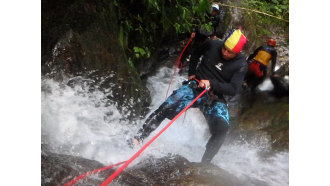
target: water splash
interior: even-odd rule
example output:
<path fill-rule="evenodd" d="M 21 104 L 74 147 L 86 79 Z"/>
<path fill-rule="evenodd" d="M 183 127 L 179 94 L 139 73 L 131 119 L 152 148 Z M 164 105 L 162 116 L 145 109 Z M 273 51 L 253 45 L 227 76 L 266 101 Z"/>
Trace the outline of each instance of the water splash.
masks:
<path fill-rule="evenodd" d="M 274 89 L 274 87 L 270 79 L 271 78 L 266 78 L 259 86 L 258 84 L 258 88 L 262 91 L 270 91 Z"/>
<path fill-rule="evenodd" d="M 123 145 L 124 137 L 123 133 L 128 130 L 128 126 L 120 121 L 121 116 L 114 105 L 106 105 L 105 96 L 101 91 L 95 91 L 91 93 L 80 84 L 71 87 L 45 78 L 42 82 L 42 143 L 50 147 L 54 152 L 84 157 L 90 159 L 98 160 L 102 162 L 119 161 L 117 154 L 126 154 L 127 149 L 118 147 Z"/>
<path fill-rule="evenodd" d="M 135 125 L 119 120 L 122 117 L 114 105 L 106 104 L 106 95 L 100 91 L 88 92 L 88 84 L 78 84 L 71 86 L 48 79 L 42 79 L 42 143 L 48 145 L 53 152 L 78 156 L 99 161 L 106 165 L 126 160 L 138 150 L 138 148 L 131 149 L 126 145 L 126 140 L 134 135 L 142 125 L 144 120 L 136 121 L 139 124 Z M 257 144 L 246 143 L 245 144 L 225 143 L 211 162 L 241 178 L 248 177 L 267 182 L 271 185 L 288 185 L 288 153 L 284 152 L 265 157 L 260 155 L 264 148 Z M 145 157 L 152 155 L 156 157 L 163 157 L 169 153 L 178 154 L 193 162 L 199 162 L 205 150 L 205 145 L 210 135 L 208 127 L 202 114 L 197 108 L 187 110 L 185 118 L 183 115 L 143 152 L 132 164 L 136 164 Z M 152 97 L 151 112 L 155 110 L 165 99 L 166 92 L 172 71 L 172 69 L 165 67 L 161 67 L 158 71 L 156 75 L 148 78 L 147 85 Z M 181 86 L 181 83 L 186 80 L 187 74 L 181 76 L 176 75 L 173 80 L 169 93 Z M 157 133 L 170 120 L 164 120 L 160 126 L 145 140 L 148 140 Z"/>

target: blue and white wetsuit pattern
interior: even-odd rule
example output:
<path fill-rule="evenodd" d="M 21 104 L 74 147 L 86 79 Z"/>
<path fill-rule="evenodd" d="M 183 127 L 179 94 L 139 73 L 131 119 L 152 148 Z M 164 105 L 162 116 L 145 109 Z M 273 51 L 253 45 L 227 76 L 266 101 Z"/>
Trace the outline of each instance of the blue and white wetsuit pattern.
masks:
<path fill-rule="evenodd" d="M 205 94 L 199 98 L 191 107 L 195 108 L 199 108 L 202 112 L 208 124 L 211 135 L 212 135 L 208 142 L 206 146 L 206 150 L 203 156 L 202 161 L 206 162 L 210 162 L 216 154 L 220 148 L 225 138 L 227 131 L 229 127 L 229 117 L 227 105 L 222 102 L 218 100 L 211 99 L 208 94 Z M 197 88 L 197 83 L 194 81 L 190 81 L 188 82 L 184 82 L 182 86 L 178 89 L 174 91 L 160 107 L 150 115 L 139 132 L 139 135 L 134 137 L 141 141 L 145 138 L 150 135 L 150 133 L 156 129 L 165 118 L 172 119 L 192 101 L 203 89 Z"/>
<path fill-rule="evenodd" d="M 167 99 L 163 104 L 163 109 L 167 109 L 172 110 L 170 111 L 174 113 L 167 113 L 174 117 L 176 115 L 188 105 L 196 96 L 197 92 L 202 92 L 202 89 L 196 88 L 198 84 L 194 81 L 188 81 L 190 82 L 186 83 L 178 89 L 173 92 Z M 205 104 L 210 102 L 208 96 L 208 94 L 205 94 L 197 100 L 192 106 L 192 108 L 194 108 L 198 107 L 203 113 L 206 118 L 211 117 L 217 117 L 220 119 L 218 120 L 223 120 L 228 126 L 229 124 L 229 117 L 227 105 L 222 102 L 214 100 L 210 100 L 212 101 L 211 105 Z M 172 118 L 167 117 L 167 118 L 172 119 Z"/>
<path fill-rule="evenodd" d="M 238 93 L 242 85 L 245 74 L 247 70 L 247 66 L 246 57 L 241 54 L 236 55 L 234 58 L 227 60 L 222 57 L 221 51 L 225 41 L 214 40 L 210 40 L 203 43 L 204 44 L 192 53 L 189 65 L 188 77 L 194 75 L 197 79 L 210 81 L 211 91 L 199 98 L 192 106 L 201 110 L 209 126 L 211 136 L 206 146 L 206 149 L 202 159 L 203 162 L 210 162 L 220 148 L 224 140 L 230 124 L 228 110 L 222 95 L 234 96 Z M 165 118 L 172 119 L 194 99 L 204 89 L 197 88 L 197 83 L 193 80 L 184 83 L 179 89 L 175 90 L 161 106 L 149 116 L 135 138 L 142 140 L 151 134 Z M 200 63 L 198 63 L 201 56 L 203 57 Z"/>

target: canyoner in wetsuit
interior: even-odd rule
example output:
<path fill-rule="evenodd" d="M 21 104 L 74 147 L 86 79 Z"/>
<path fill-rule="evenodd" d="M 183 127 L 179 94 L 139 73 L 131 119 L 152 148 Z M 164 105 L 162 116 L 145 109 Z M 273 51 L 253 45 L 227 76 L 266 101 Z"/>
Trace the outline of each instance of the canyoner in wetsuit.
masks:
<path fill-rule="evenodd" d="M 234 95 L 239 92 L 243 82 L 244 76 L 247 70 L 247 64 L 244 56 L 240 52 L 246 41 L 246 39 L 239 29 L 230 33 L 225 41 L 215 40 L 210 40 L 204 43 L 199 50 L 193 53 L 189 66 L 188 81 L 185 81 L 181 87 L 173 92 L 161 106 L 149 116 L 136 136 L 131 140 L 132 144 L 137 144 L 150 135 L 150 133 L 156 129 L 165 118 L 172 119 L 194 99 L 199 94 L 203 91 L 203 86 L 210 87 L 209 91 L 197 100 L 192 106 L 194 108 L 198 107 L 202 112 L 208 124 L 211 136 L 206 145 L 206 149 L 201 162 L 210 162 L 219 150 L 224 140 L 229 127 L 229 117 L 227 105 L 223 95 Z M 201 63 L 197 66 L 200 55 L 203 55 Z M 199 84 L 194 78 L 200 80 Z"/>
<path fill-rule="evenodd" d="M 194 27 L 193 29 L 193 33 L 196 33 L 196 37 L 195 40 L 197 40 L 200 42 L 204 42 L 208 38 L 216 39 L 216 37 L 220 38 L 219 23 L 220 25 L 220 12 L 219 5 L 215 4 L 213 4 L 211 8 L 211 13 L 207 12 L 206 20 L 211 23 L 211 31 L 206 31 L 208 30 L 201 29 L 198 27 Z"/>
<path fill-rule="evenodd" d="M 187 58 L 189 54 L 191 54 L 200 47 L 205 42 L 209 39 L 213 39 L 220 38 L 221 36 L 219 29 L 220 19 L 221 21 L 220 14 L 219 5 L 215 4 L 213 4 L 211 8 L 211 12 L 206 12 L 206 17 L 205 15 L 206 22 L 210 23 L 211 25 L 211 30 L 209 31 L 205 29 L 203 29 L 195 25 L 192 29 L 192 32 L 190 36 L 192 38 L 194 38 L 192 43 L 184 53 L 181 59 L 182 66 L 185 66 L 185 61 Z"/>
<path fill-rule="evenodd" d="M 250 89 L 254 92 L 257 86 L 266 78 L 267 72 L 267 67 L 270 60 L 272 61 L 271 64 L 271 75 L 274 75 L 274 72 L 276 64 L 277 53 L 275 49 L 276 41 L 273 39 L 268 39 L 267 44 L 259 47 L 255 50 L 253 54 L 250 55 L 247 60 L 249 63 L 248 72 L 246 75 L 245 80 L 248 86 L 252 88 Z"/>

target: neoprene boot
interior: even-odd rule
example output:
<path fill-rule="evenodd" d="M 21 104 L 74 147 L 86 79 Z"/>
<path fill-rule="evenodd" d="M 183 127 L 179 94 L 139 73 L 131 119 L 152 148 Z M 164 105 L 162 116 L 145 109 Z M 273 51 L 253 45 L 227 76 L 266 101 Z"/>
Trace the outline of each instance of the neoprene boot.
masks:
<path fill-rule="evenodd" d="M 163 107 L 160 107 L 155 111 L 147 118 L 142 127 L 138 132 L 138 135 L 133 137 L 137 140 L 138 140 L 140 144 L 145 138 L 149 136 L 151 132 L 155 130 L 166 117 L 162 108 Z M 134 146 L 133 139 L 130 139 L 127 141 L 129 146 L 132 147 Z"/>

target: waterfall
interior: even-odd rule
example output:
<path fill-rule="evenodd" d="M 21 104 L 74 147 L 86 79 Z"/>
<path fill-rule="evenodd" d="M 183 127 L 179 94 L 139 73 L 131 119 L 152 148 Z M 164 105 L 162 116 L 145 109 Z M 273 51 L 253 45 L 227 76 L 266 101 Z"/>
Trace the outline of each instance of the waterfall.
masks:
<path fill-rule="evenodd" d="M 89 159 L 96 160 L 106 165 L 126 160 L 132 156 L 139 148 L 130 149 L 127 145 L 126 140 L 135 135 L 138 130 L 142 125 L 146 118 L 136 121 L 136 124 L 121 120 L 121 115 L 114 105 L 110 105 L 106 103 L 106 96 L 103 92 L 95 90 L 91 93 L 87 87 L 91 85 L 87 81 L 70 86 L 66 85 L 70 79 L 59 82 L 43 77 L 42 80 L 42 110 L 41 114 L 42 124 L 42 144 L 46 146 L 53 152 L 83 157 Z M 271 185 L 288 185 L 289 179 L 289 167 L 288 163 L 289 159 L 288 152 L 280 152 L 270 156 L 262 156 L 263 150 L 268 147 L 270 142 L 264 139 L 264 141 L 255 143 L 247 142 L 245 144 L 232 142 L 228 143 L 225 142 L 218 153 L 213 159 L 212 163 L 241 178 L 252 178 L 267 182 Z M 191 108 L 174 123 L 142 153 L 140 157 L 133 161 L 133 165 L 143 160 L 143 158 L 151 155 L 155 157 L 163 157 L 169 153 L 178 154 L 193 162 L 199 162 L 205 150 L 205 145 L 210 135 L 206 122 L 201 112 L 196 108 Z M 167 67 L 161 67 L 154 76 L 149 77 L 147 81 L 147 85 L 152 97 L 152 102 L 150 106 L 150 112 L 147 116 L 153 111 L 165 100 L 165 96 L 169 81 L 172 73 L 172 69 Z M 181 86 L 181 83 L 186 80 L 187 74 L 175 76 L 169 93 Z M 146 141 L 156 134 L 169 120 L 165 119 L 161 124 L 145 141 Z"/>

